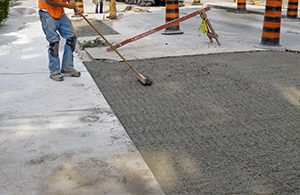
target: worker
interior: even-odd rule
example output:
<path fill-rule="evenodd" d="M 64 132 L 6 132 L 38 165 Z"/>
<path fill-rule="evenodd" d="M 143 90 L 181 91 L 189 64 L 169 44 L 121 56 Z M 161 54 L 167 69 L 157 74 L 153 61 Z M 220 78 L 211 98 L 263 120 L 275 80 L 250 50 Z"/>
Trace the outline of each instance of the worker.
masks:
<path fill-rule="evenodd" d="M 103 0 L 93 0 L 93 2 L 95 5 L 95 12 L 96 14 L 101 13 L 103 13 Z"/>
<path fill-rule="evenodd" d="M 116 3 L 116 0 L 110 0 L 109 9 L 110 15 L 106 17 L 109 19 L 117 19 Z"/>
<path fill-rule="evenodd" d="M 76 12 L 79 12 L 74 0 L 39 0 L 38 4 L 40 20 L 42 25 L 42 28 L 46 36 L 46 38 L 49 43 L 48 54 L 49 62 L 50 78 L 55 81 L 63 81 L 65 76 L 80 77 L 80 72 L 74 69 L 73 58 L 73 53 L 75 49 L 76 43 L 76 38 L 71 21 L 64 13 L 64 8 L 72 9 Z M 62 66 L 60 66 L 59 50 L 59 46 L 60 36 L 67 40 L 64 47 L 64 51 L 62 59 Z"/>

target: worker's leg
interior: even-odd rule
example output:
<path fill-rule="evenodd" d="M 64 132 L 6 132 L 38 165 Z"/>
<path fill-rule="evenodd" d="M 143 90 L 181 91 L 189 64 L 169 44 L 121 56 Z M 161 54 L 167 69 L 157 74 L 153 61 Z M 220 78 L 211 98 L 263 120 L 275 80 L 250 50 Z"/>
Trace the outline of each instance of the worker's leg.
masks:
<path fill-rule="evenodd" d="M 99 13 L 98 6 L 99 8 L 99 4 L 97 3 L 96 3 L 95 12 L 97 14 Z"/>
<path fill-rule="evenodd" d="M 49 66 L 50 74 L 52 74 L 52 75 L 60 72 L 60 62 L 58 48 L 59 50 L 59 45 L 60 37 L 58 33 L 55 31 L 57 31 L 57 27 L 58 25 L 57 20 L 55 20 L 50 16 L 48 12 L 39 11 L 40 19 L 42 24 L 42 28 L 44 32 L 49 43 L 48 55 L 49 59 Z"/>
<path fill-rule="evenodd" d="M 76 43 L 76 37 L 73 28 L 72 24 L 68 17 L 64 14 L 59 20 L 60 20 L 60 26 L 58 30 L 61 36 L 65 39 L 66 39 L 66 43 L 64 47 L 64 50 L 62 62 L 62 69 L 64 70 L 68 70 L 72 68 L 73 68 L 74 64 L 73 63 L 73 53 L 75 49 Z"/>
<path fill-rule="evenodd" d="M 103 13 L 103 0 L 100 0 L 100 12 L 98 13 Z"/>
<path fill-rule="evenodd" d="M 110 16 L 111 18 L 115 18 L 116 16 L 116 0 L 110 0 Z"/>

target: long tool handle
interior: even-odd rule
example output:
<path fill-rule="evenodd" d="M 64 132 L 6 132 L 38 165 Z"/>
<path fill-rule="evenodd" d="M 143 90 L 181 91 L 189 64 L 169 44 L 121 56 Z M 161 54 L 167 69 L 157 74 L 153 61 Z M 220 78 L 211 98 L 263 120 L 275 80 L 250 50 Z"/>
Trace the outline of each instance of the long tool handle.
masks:
<path fill-rule="evenodd" d="M 182 22 L 199 14 L 199 10 L 197 10 L 187 15 L 177 19 L 173 20 L 162 25 L 152 29 L 140 34 L 133 37 L 125 40 L 114 45 L 113 46 L 113 47 L 107 48 L 107 51 L 112 51 L 114 47 L 115 48 L 115 49 L 120 47 L 128 43 L 135 41 L 152 34 L 162 30 L 170 26 L 175 24 L 176 23 Z M 202 9 L 205 13 L 206 12 L 211 9 L 209 8 L 211 7 L 207 7 Z"/>
<path fill-rule="evenodd" d="M 218 45 L 221 46 L 220 42 L 219 42 L 217 33 L 215 32 L 209 20 L 207 18 L 207 24 L 209 28 L 210 29 L 212 34 L 216 36 L 214 37 Z"/>
<path fill-rule="evenodd" d="M 98 35 L 108 44 L 113 51 L 117 53 L 117 54 L 129 67 L 131 69 L 139 76 L 140 76 L 140 73 L 125 59 L 113 46 L 104 36 L 100 33 L 88 19 L 80 12 L 79 12 L 81 17 L 83 17 L 85 21 L 89 24 Z"/>
<path fill-rule="evenodd" d="M 218 40 L 218 36 L 216 32 L 214 30 L 208 18 L 206 13 L 202 10 L 199 10 L 199 14 L 203 21 L 205 21 L 206 25 L 207 25 L 208 31 L 207 35 L 211 43 L 213 42 L 212 38 L 214 38 L 219 46 L 221 46 L 220 42 Z"/>

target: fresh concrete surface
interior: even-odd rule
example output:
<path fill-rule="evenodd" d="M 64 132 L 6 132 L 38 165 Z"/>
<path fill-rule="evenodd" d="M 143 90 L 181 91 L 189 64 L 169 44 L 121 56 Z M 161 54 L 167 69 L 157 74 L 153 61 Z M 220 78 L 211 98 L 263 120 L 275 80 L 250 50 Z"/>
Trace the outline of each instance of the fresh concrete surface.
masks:
<path fill-rule="evenodd" d="M 75 54 L 75 67 L 82 72 L 82 76 L 78 78 L 67 78 L 62 82 L 55 82 L 49 79 L 47 52 L 48 45 L 43 34 L 37 13 L 36 0 L 17 1 L 16 6 L 11 9 L 9 18 L 4 25 L 0 26 L 0 147 L 0 195 L 51 195 L 55 194 L 74 195 L 87 194 L 91 195 L 108 194 L 114 195 L 119 194 L 164 194 L 151 172 L 124 129 L 87 71 L 77 56 Z"/>
<path fill-rule="evenodd" d="M 100 89 L 107 99 L 112 108 L 146 161 L 153 173 L 167 195 L 204 195 L 208 194 L 261 195 L 300 195 L 300 131 L 300 70 L 299 66 L 300 58 L 299 52 L 242 52 L 233 53 L 170 57 L 131 61 L 134 65 L 153 80 L 152 86 L 143 87 L 128 70 L 123 62 L 113 62 L 109 63 L 95 60 L 91 62 L 85 63 Z"/>
<path fill-rule="evenodd" d="M 184 35 L 166 36 L 157 33 L 122 47 L 118 49 L 135 67 L 154 80 L 153 85 L 148 87 L 142 87 L 124 63 L 107 60 L 96 60 L 85 63 L 96 82 L 153 172 L 166 194 L 268 194 L 299 194 L 299 119 L 299 54 L 287 52 L 254 52 L 263 51 L 253 46 L 260 42 L 264 17 L 260 14 L 238 14 L 230 12 L 225 9 L 213 9 L 207 13 L 220 38 L 221 47 L 208 42 L 207 38 L 196 31 L 201 21 L 196 17 L 181 24 Z M 164 9 L 160 7 L 146 8 L 151 12 L 135 13 L 125 13 L 119 21 L 107 21 L 120 35 L 106 36 L 113 42 L 121 41 L 164 23 Z M 281 44 L 291 50 L 299 51 L 299 23 L 282 20 Z M 94 59 L 120 60 L 115 54 L 106 52 L 104 48 L 87 49 Z M 191 12 L 197 8 L 186 6 L 180 9 L 182 15 Z M 242 53 L 235 51 L 250 51 Z M 194 55 L 212 53 L 208 55 Z"/>

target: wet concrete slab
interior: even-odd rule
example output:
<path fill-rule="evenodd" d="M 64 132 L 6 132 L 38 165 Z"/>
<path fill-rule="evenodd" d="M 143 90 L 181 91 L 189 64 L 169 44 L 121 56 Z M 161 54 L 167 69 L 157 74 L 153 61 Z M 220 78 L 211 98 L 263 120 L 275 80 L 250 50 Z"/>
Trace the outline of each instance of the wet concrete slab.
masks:
<path fill-rule="evenodd" d="M 122 63 L 100 60 L 84 63 L 129 135 L 139 150 L 166 194 L 296 194 L 300 193 L 299 159 L 300 123 L 300 72 L 299 65 L 300 57 L 298 53 L 288 52 L 242 52 L 238 53 L 201 55 L 130 61 L 137 69 L 154 80 L 153 85 L 145 87 L 137 81 L 134 74 Z"/>

